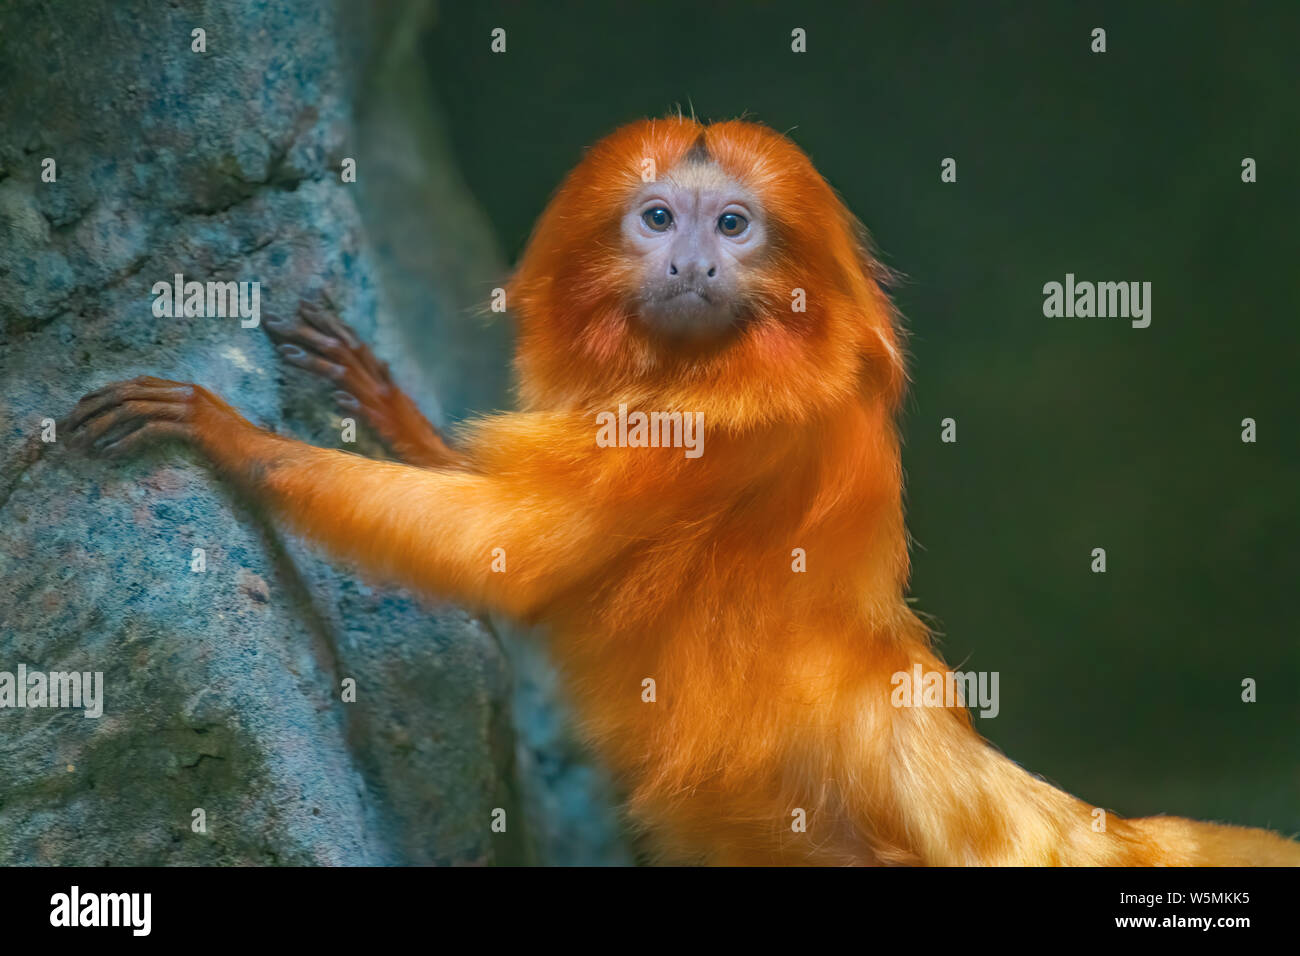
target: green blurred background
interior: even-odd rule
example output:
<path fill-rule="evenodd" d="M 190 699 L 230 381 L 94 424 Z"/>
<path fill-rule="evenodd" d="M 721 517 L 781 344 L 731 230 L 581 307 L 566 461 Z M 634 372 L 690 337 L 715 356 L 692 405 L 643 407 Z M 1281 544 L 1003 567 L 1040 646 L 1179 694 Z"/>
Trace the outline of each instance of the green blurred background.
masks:
<path fill-rule="evenodd" d="M 708 120 L 749 115 L 793 136 L 871 230 L 886 263 L 906 276 L 893 292 L 909 329 L 913 385 L 903 421 L 916 606 L 931 618 L 951 665 L 1001 672 L 1001 714 L 978 728 L 1020 763 L 1095 804 L 1133 815 L 1164 812 L 1300 831 L 1300 655 L 1295 624 L 1300 443 L 1296 441 L 1297 273 L 1297 77 L 1300 4 L 1092 5 L 1090 12 L 1059 4 L 782 4 L 768 3 L 538 4 L 444 3 L 437 28 L 423 38 L 463 172 L 513 261 L 550 193 L 587 146 L 622 122 L 683 107 Z M 1152 326 L 1134 330 L 1125 319 L 1045 319 L 1041 286 L 1070 272 L 1084 279 L 1152 282 Z M 958 444 L 939 442 L 941 418 L 957 419 Z M 489 53 L 489 31 L 507 29 L 508 53 Z M 808 53 L 790 53 L 790 29 L 807 29 Z M 957 159 L 958 183 L 940 182 L 941 158 Z M 1108 573 L 1090 573 L 1092 548 L 1107 549 Z M 1259 443 L 1242 444 L 1240 421 L 1257 419 Z M 1090 53 L 1092 28 L 1106 28 L 1108 53 Z M 1242 184 L 1241 159 L 1256 158 L 1259 182 Z M 1244 677 L 1258 681 L 1258 703 L 1240 701 Z"/>

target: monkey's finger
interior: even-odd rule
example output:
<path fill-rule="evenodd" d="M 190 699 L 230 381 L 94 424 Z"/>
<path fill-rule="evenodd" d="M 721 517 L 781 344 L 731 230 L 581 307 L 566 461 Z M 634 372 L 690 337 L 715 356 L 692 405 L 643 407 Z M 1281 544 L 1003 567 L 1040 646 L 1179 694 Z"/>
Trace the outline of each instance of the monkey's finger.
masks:
<path fill-rule="evenodd" d="M 343 379 L 333 382 L 341 388 L 333 394 L 335 401 L 347 410 L 361 413 L 371 420 L 375 419 L 375 410 L 382 406 L 382 400 L 377 394 L 372 382 L 368 377 L 350 371 Z"/>
<path fill-rule="evenodd" d="M 371 383 L 374 390 L 381 395 L 386 395 L 393 387 L 388 365 L 377 359 L 370 348 L 363 343 L 359 343 L 352 352 L 353 359 L 360 371 Z"/>
<path fill-rule="evenodd" d="M 345 384 L 355 392 L 364 392 L 363 402 L 375 394 L 386 391 L 386 381 L 375 381 L 374 360 L 368 348 L 358 342 L 341 322 L 318 319 L 316 327 L 276 316 L 272 321 L 264 320 L 273 339 L 283 344 L 296 345 L 305 353 L 315 353 L 329 363 L 345 370 L 341 378 L 331 371 L 303 365 L 297 354 L 281 349 L 282 354 L 295 364 L 321 374 L 336 384 Z M 321 332 L 321 328 L 329 329 L 330 333 Z"/>
<path fill-rule="evenodd" d="M 296 344 L 285 343 L 277 346 L 277 351 L 291 364 L 320 376 L 336 384 L 343 384 L 347 377 L 347 368 L 318 355 L 311 354 Z"/>
<path fill-rule="evenodd" d="M 356 369 L 355 365 L 343 364 L 355 361 L 355 354 L 346 352 L 340 354 L 345 363 L 335 362 L 329 357 L 320 355 L 299 344 L 287 341 L 278 346 L 278 351 L 291 363 L 326 379 L 336 385 L 342 386 L 344 393 L 353 396 L 358 406 L 347 410 L 359 412 L 379 406 L 382 400 L 379 387 L 369 375 Z"/>
<path fill-rule="evenodd" d="M 193 387 L 161 380 L 153 380 L 164 384 L 139 384 L 135 381 L 116 383 L 112 386 L 83 397 L 67 416 L 62 424 L 64 428 L 74 431 L 81 427 L 88 421 L 108 410 L 127 401 L 138 400 L 161 402 L 171 402 L 186 406 L 193 398 Z"/>
<path fill-rule="evenodd" d="M 115 438 L 98 446 L 97 451 L 105 456 L 116 457 L 127 455 L 143 444 L 169 439 L 188 440 L 191 436 L 188 426 L 172 421 L 152 419 L 138 424 L 134 428 Z"/>
<path fill-rule="evenodd" d="M 376 358 L 368 347 L 364 347 L 364 359 L 368 362 L 372 375 L 381 386 L 385 392 L 395 387 L 392 382 L 389 364 Z"/>
<path fill-rule="evenodd" d="M 361 409 L 361 404 L 356 397 L 345 391 L 334 391 L 333 397 L 337 405 L 347 411 L 354 413 L 360 413 Z"/>
<path fill-rule="evenodd" d="M 302 300 L 299 305 L 299 311 L 306 323 L 325 334 L 338 339 L 350 349 L 359 349 L 363 345 L 351 330 L 331 309 L 310 300 Z"/>
<path fill-rule="evenodd" d="M 375 403 L 367 403 L 346 392 L 336 391 L 333 396 L 340 408 L 349 413 L 362 415 L 368 424 L 382 436 L 388 436 L 393 434 L 393 425 L 391 417 L 382 410 L 383 406 Z"/>
<path fill-rule="evenodd" d="M 188 406 L 194 395 L 193 386 L 150 377 L 113 384 L 84 396 L 64 420 L 62 428 L 75 432 L 89 421 L 110 409 L 132 400 L 173 403 L 182 406 Z"/>
<path fill-rule="evenodd" d="M 142 400 L 130 400 L 106 410 L 88 421 L 73 433 L 73 442 L 81 448 L 113 441 L 122 430 L 129 431 L 148 421 L 168 421 L 182 424 L 187 418 L 187 408 L 173 403 Z"/>
<path fill-rule="evenodd" d="M 102 454 L 104 446 L 143 426 L 145 419 L 113 413 L 102 416 L 73 436 L 72 447 L 84 453 Z"/>
<path fill-rule="evenodd" d="M 325 335 L 303 322 L 297 322 L 278 316 L 271 316 L 263 318 L 263 323 L 271 337 L 277 342 L 295 344 L 306 350 L 315 352 L 337 363 L 341 363 L 346 357 L 346 347 L 340 339 Z"/>
<path fill-rule="evenodd" d="M 376 358 L 371 350 L 334 311 L 323 308 L 312 302 L 305 300 L 300 305 L 300 310 L 306 321 L 328 335 L 344 343 L 354 361 L 365 373 L 378 380 L 386 388 L 391 382 L 388 366 Z"/>
<path fill-rule="evenodd" d="M 136 378 L 111 382 L 82 396 L 82 401 L 104 395 L 129 385 L 138 385 L 160 387 L 177 387 L 185 384 L 152 376 L 137 376 Z"/>

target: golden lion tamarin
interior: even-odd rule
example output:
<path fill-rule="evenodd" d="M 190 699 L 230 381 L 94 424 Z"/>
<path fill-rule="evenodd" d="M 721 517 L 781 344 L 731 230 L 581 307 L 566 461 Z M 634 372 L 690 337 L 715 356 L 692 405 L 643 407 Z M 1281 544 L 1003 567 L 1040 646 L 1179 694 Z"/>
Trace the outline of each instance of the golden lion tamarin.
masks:
<path fill-rule="evenodd" d="M 895 318 L 860 226 L 796 145 L 764 126 L 737 121 L 706 125 L 680 117 L 629 124 L 593 147 L 545 209 L 507 291 L 520 327 L 516 363 L 521 410 L 476 420 L 455 450 L 428 424 L 370 353 L 329 312 L 306 304 L 294 319 L 267 320 L 285 358 L 335 381 L 344 406 L 366 417 L 409 465 L 312 447 L 259 429 L 203 387 L 149 378 L 114 384 L 86 395 L 67 421 L 77 441 L 103 453 L 123 452 L 154 438 L 183 438 L 296 529 L 367 570 L 447 599 L 544 624 L 591 741 L 628 790 L 629 809 L 666 859 L 721 864 L 1300 864 L 1300 846 L 1269 832 L 1162 817 L 1094 823 L 1093 808 L 1024 771 L 977 735 L 963 706 L 896 707 L 891 674 L 946 670 L 903 597 L 909 572 L 895 415 L 906 378 Z M 704 423 L 695 445 L 685 448 L 691 422 Z"/>

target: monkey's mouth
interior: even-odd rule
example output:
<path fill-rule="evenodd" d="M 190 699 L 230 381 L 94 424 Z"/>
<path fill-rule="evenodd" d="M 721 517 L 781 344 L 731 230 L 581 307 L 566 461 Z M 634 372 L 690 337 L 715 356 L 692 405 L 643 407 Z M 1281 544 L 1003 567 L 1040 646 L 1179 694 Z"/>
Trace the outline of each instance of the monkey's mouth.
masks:
<path fill-rule="evenodd" d="M 655 294 L 643 297 L 638 305 L 642 317 L 652 324 L 659 326 L 698 323 L 711 326 L 715 321 L 730 317 L 733 311 L 727 297 L 715 290 L 683 285 L 658 290 Z"/>
<path fill-rule="evenodd" d="M 728 297 L 692 288 L 684 288 L 640 302 L 636 312 L 641 324 L 651 331 L 673 340 L 713 340 L 725 336 L 736 327 L 737 312 Z"/>
<path fill-rule="evenodd" d="M 712 307 L 714 299 L 703 289 L 692 287 L 686 287 L 669 293 L 659 301 L 670 302 L 681 300 L 688 302 L 693 301 L 701 302 Z"/>

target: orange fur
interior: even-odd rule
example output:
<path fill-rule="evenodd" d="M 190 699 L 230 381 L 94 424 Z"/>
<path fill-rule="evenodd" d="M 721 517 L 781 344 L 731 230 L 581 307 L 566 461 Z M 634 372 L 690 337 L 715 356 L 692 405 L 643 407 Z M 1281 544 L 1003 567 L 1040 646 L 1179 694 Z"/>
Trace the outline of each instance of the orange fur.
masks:
<path fill-rule="evenodd" d="M 541 218 L 508 292 L 519 321 L 518 376 L 522 410 L 481 420 L 469 431 L 464 468 L 422 469 L 317 449 L 259 431 L 204 392 L 193 417 L 203 448 L 298 528 L 364 567 L 439 595 L 544 624 L 593 744 L 626 787 L 632 818 L 650 829 L 664 858 L 727 864 L 1175 864 L 1300 862 L 1300 847 L 1271 833 L 1171 819 L 1110 820 L 1095 833 L 1091 807 L 1030 775 L 978 737 L 964 708 L 894 708 L 890 675 L 913 668 L 946 670 L 904 599 L 909 566 L 901 500 L 900 450 L 894 419 L 905 378 L 895 319 L 856 221 L 794 143 L 759 124 L 673 119 L 632 123 L 596 145 L 569 177 Z M 670 171 L 702 134 L 715 161 L 759 197 L 771 219 L 773 248 L 750 323 L 725 348 L 666 348 L 632 322 L 622 295 L 629 280 L 615 225 L 647 159 Z M 678 448 L 598 448 L 594 416 L 624 403 L 632 410 L 703 412 L 707 441 L 702 458 L 687 459 Z M 790 312 L 790 289 L 807 289 L 807 312 Z M 791 572 L 794 548 L 807 552 L 807 572 Z M 507 573 L 492 572 L 494 548 L 506 551 Z M 796 808 L 807 812 L 807 833 L 791 830 Z M 642 702 L 645 678 L 655 679 L 657 702 Z"/>

